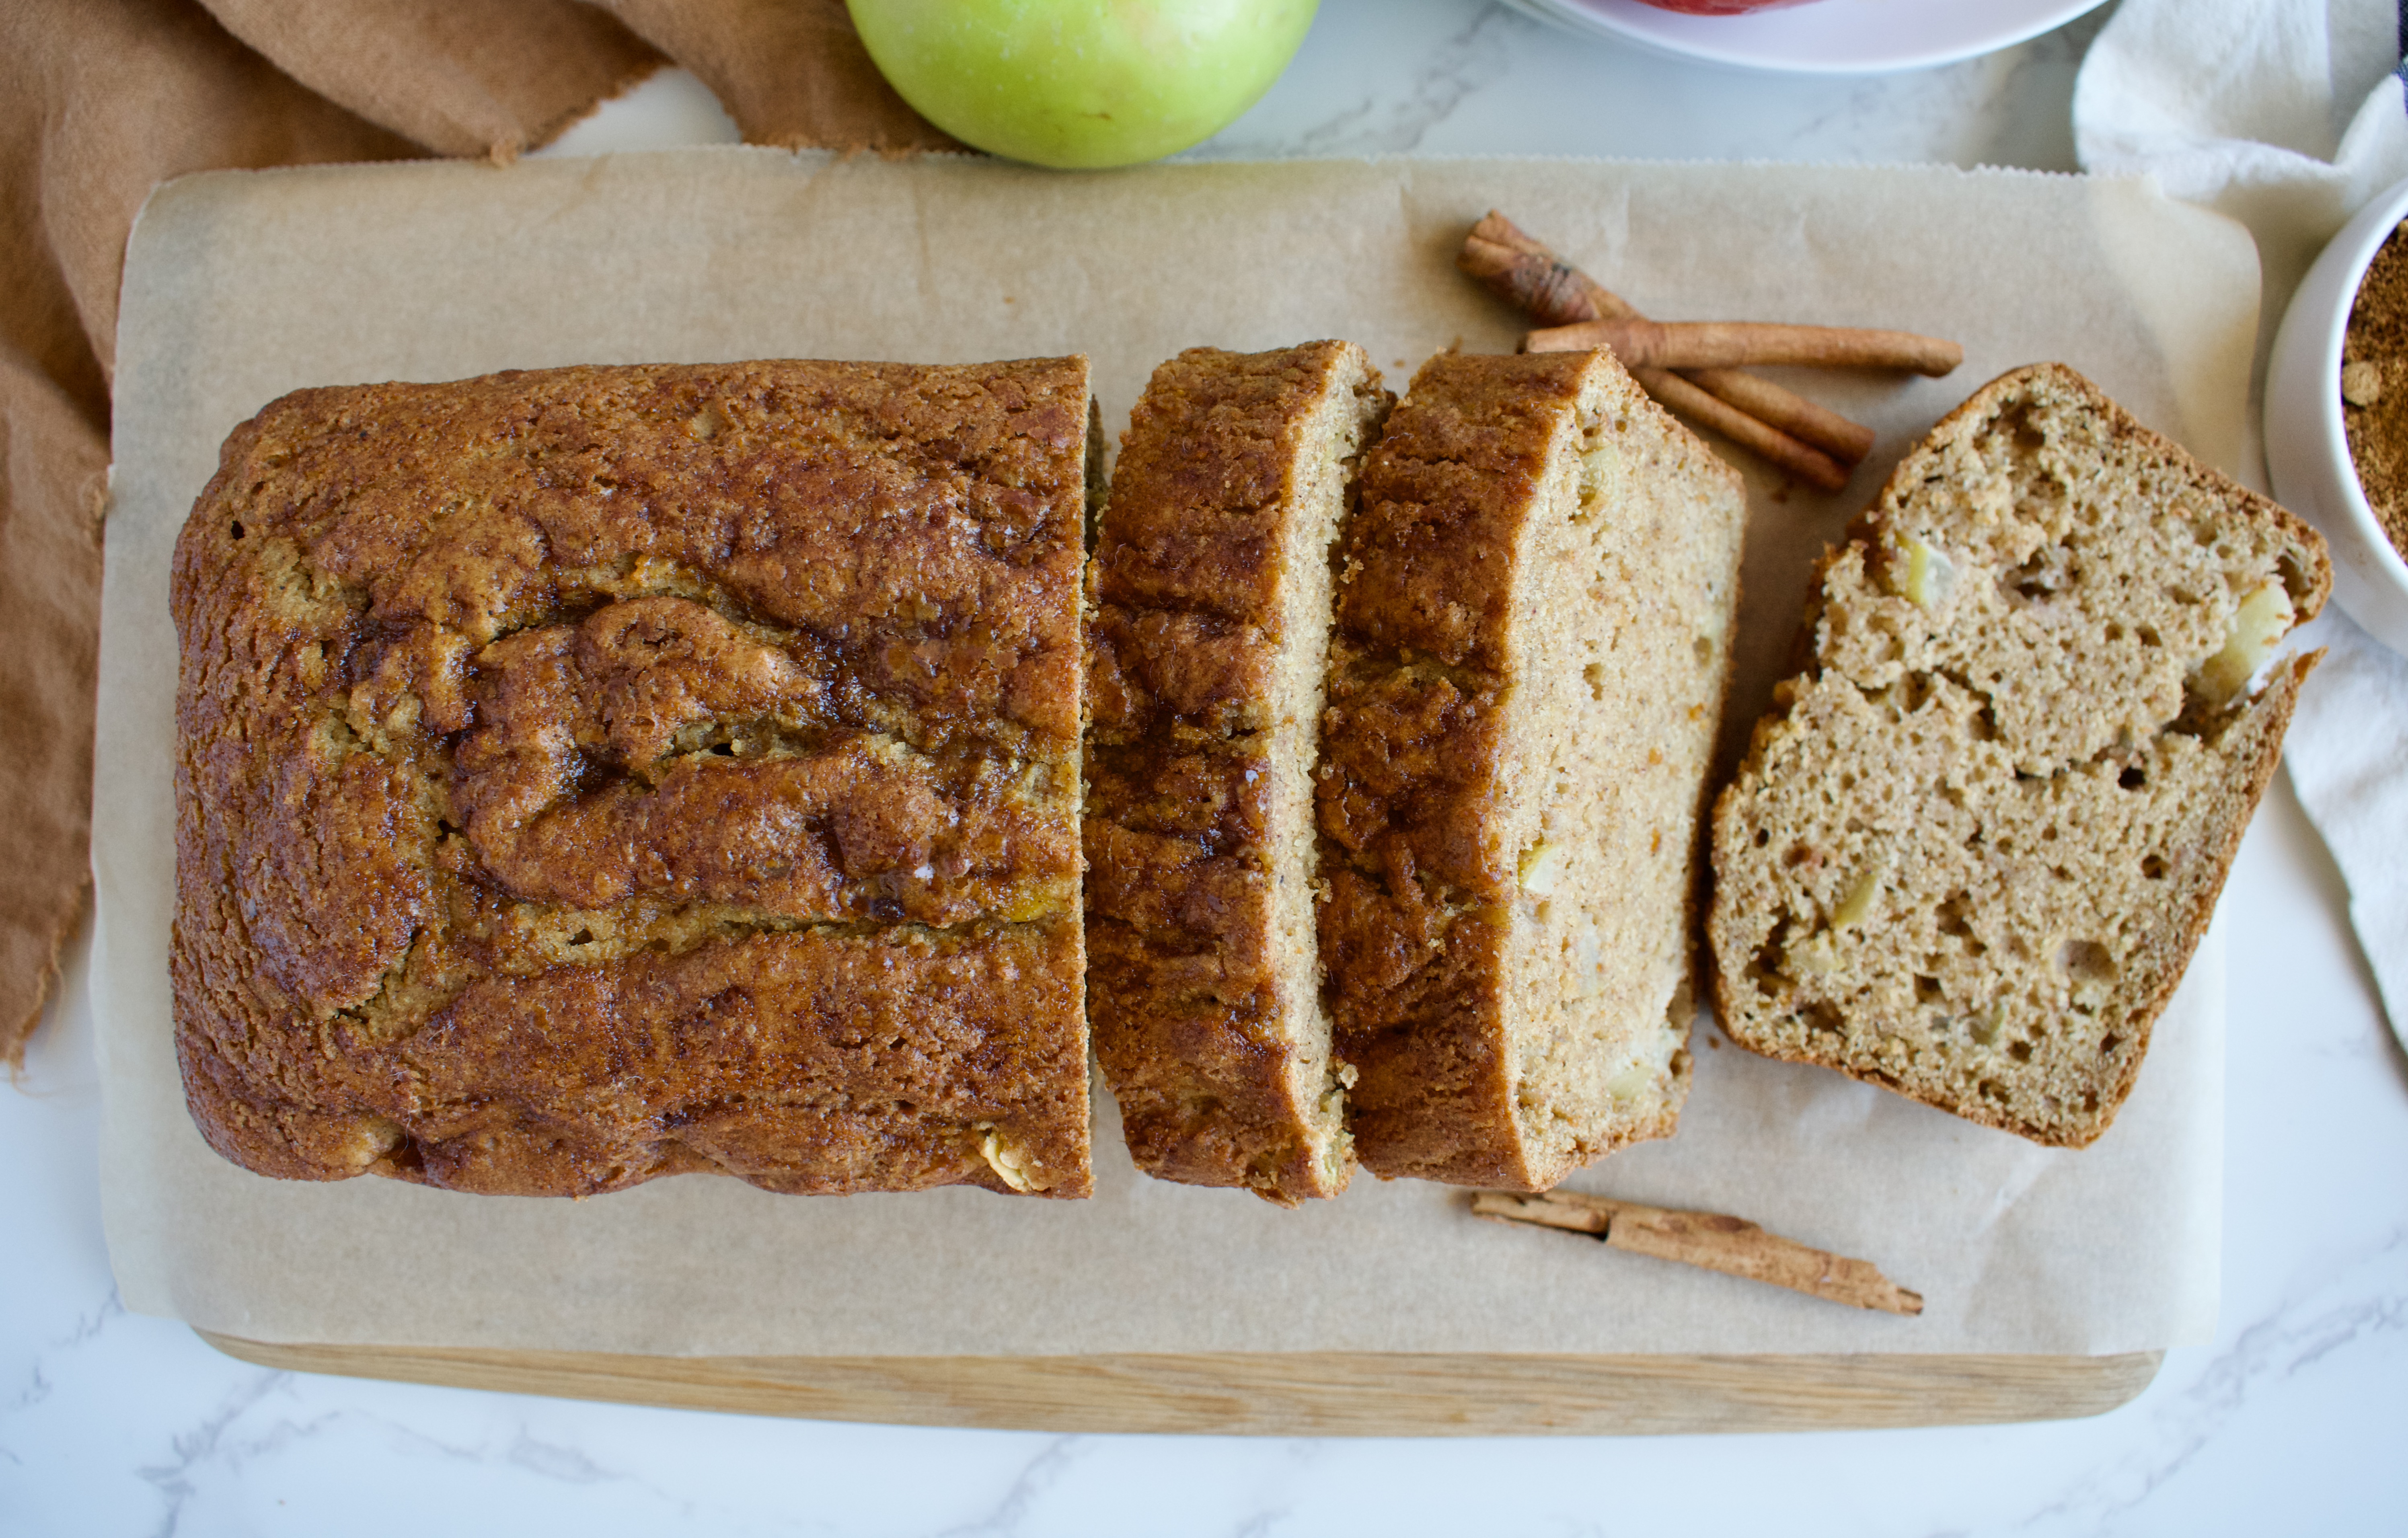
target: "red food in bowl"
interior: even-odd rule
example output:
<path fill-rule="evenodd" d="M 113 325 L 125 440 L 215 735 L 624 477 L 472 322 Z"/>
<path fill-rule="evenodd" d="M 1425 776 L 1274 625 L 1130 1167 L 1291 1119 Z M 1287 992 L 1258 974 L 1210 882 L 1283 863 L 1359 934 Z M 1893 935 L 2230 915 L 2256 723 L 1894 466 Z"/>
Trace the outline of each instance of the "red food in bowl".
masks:
<path fill-rule="evenodd" d="M 1813 0 L 1640 0 L 1643 4 L 1670 12 L 1707 16 L 1732 16 L 1809 3 Z"/>

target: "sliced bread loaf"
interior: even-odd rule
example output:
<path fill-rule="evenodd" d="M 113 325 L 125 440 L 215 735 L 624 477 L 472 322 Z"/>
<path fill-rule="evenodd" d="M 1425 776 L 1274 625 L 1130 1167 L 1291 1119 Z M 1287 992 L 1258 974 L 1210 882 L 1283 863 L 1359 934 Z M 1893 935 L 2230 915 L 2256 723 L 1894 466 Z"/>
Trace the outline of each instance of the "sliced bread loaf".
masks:
<path fill-rule="evenodd" d="M 1740 476 L 1641 393 L 1608 353 L 1436 357 L 1422 368 L 1365 467 L 1359 509 L 1344 538 L 1338 635 L 1332 640 L 1320 812 L 1331 850 L 1320 935 L 1340 1054 L 1360 1072 L 1350 1103 L 1358 1157 L 1374 1172 L 1536 1191 L 1624 1143 L 1670 1134 L 1687 1085 L 1694 906 L 1704 782 L 1725 688 L 1746 506 Z"/>
<path fill-rule="evenodd" d="M 2321 608 L 2330 578 L 2321 540 L 2292 516 L 2148 431 L 2072 370 L 2044 364 L 2004 375 L 1962 405 L 1900 462 L 1877 501 L 1821 568 L 1808 671 L 1784 685 L 1714 817 L 1712 937 L 1720 1015 L 1734 1041 L 1772 1056 L 1821 1063 L 2042 1143 L 2083 1146 L 2100 1136 L 2131 1088 L 2151 1032 L 2205 927 L 2243 828 L 2274 768 L 2294 700 L 2314 657 L 2269 662 L 2275 640 Z"/>
<path fill-rule="evenodd" d="M 1138 1167 L 1161 1179 L 1249 1189 L 1282 1204 L 1338 1193 L 1353 1169 L 1314 947 L 1315 841 L 1312 789 L 1333 590 L 1329 556 L 1361 453 L 1390 404 L 1360 348 L 1327 340 L 1261 355 L 1193 349 L 1157 369 L 1135 410 L 1111 482 L 1092 569 L 1087 818 L 1090 1017 L 1096 1051 Z"/>

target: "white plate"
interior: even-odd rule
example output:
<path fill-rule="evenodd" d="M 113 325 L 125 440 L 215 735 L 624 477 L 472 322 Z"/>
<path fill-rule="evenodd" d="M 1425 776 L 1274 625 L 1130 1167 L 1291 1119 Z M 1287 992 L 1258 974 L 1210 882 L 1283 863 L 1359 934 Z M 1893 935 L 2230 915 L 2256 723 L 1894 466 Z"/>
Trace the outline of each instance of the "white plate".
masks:
<path fill-rule="evenodd" d="M 1510 0 L 1522 9 L 1575 29 L 1612 36 L 1679 57 L 1751 69 L 1813 74 L 1870 74 L 1921 68 L 1960 61 L 2022 42 L 2094 9 L 2103 0 L 1826 0 L 1747 16 L 1715 17 L 1675 14 L 1635 0 Z"/>

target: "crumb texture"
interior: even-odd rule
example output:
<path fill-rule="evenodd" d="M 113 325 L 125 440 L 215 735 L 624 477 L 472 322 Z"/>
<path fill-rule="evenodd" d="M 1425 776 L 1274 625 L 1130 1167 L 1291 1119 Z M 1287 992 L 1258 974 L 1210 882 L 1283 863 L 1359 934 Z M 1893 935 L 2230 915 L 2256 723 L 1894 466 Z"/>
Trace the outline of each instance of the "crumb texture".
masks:
<path fill-rule="evenodd" d="M 2071 369 L 2045 364 L 2009 374 L 1977 393 L 1904 459 L 1846 544 L 1827 555 L 1811 613 L 1812 669 L 1785 684 L 1714 814 L 1711 932 L 1721 1018 L 1739 1043 L 1776 1056 L 1827 1064 L 1964 1116 L 2050 1144 L 2082 1146 L 2102 1134 L 2131 1088 L 2150 1035 L 2206 925 L 2242 833 L 2274 767 L 2298 688 L 2315 659 L 2274 659 L 2274 642 L 2322 606 L 2330 577 L 2320 539 L 2288 514 L 2146 430 Z"/>
<path fill-rule="evenodd" d="M 1138 1167 L 1161 1179 L 1248 1189 L 1284 1205 L 1342 1190 L 1353 1164 L 1316 956 L 1312 908 L 1318 871 L 1312 790 L 1331 605 L 1330 554 L 1360 456 L 1389 404 L 1360 348 L 1327 340 L 1258 355 L 1194 349 L 1159 367 L 1135 410 L 1111 482 L 1093 568 L 1086 838 L 1090 1009 L 1096 1051 Z"/>
<path fill-rule="evenodd" d="M 171 597 L 179 629 L 178 907 L 171 963 L 179 1051 L 195 1122 L 220 1153 L 262 1173 L 319 1180 L 372 1172 L 471 1191 L 587 1195 L 683 1171 L 723 1171 L 775 1191 L 844 1192 L 960 1184 L 1074 1197 L 1089 1188 L 1078 829 L 1081 565 L 1089 406 L 1083 359 L 955 367 L 804 363 L 581 368 L 295 393 L 236 430 L 178 542 Z"/>
<path fill-rule="evenodd" d="M 1360 510 L 1345 538 L 1338 630 L 1332 642 L 1319 815 L 1331 846 L 1321 943 L 1340 1055 L 1358 1069 L 1352 1102 L 1358 1157 L 1378 1174 L 1540 1190 L 1617 1146 L 1671 1132 L 1686 1086 L 1697 857 L 1705 774 L 1725 686 L 1745 505 L 1739 476 L 1652 402 L 1605 353 L 1440 357 L 1421 369 L 1365 467 Z"/>
<path fill-rule="evenodd" d="M 2345 434 L 2358 482 L 2392 546 L 2408 556 L 2408 236 L 2396 227 L 2373 257 L 2359 284 L 2344 331 L 2342 376 L 2334 382 L 2343 399 Z"/>

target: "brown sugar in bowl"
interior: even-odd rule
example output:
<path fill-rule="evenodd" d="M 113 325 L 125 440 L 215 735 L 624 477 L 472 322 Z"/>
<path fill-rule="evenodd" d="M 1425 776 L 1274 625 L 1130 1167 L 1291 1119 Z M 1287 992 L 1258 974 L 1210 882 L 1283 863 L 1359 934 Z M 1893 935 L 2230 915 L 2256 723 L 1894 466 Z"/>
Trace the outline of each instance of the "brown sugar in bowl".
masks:
<path fill-rule="evenodd" d="M 2270 479 L 2278 500 L 2311 522 L 2327 539 L 2333 561 L 2334 597 L 2352 619 L 2396 652 L 2408 655 L 2408 562 L 2397 541 L 2408 533 L 2408 242 L 2393 239 L 2408 208 L 2408 180 L 2372 200 L 2328 245 L 2294 293 L 2270 358 L 2263 429 Z M 2373 404 L 2352 406 L 2344 399 L 2344 368 L 2350 375 L 2346 389 Z M 2390 524 L 2377 509 L 2377 499 L 2388 500 Z M 2377 266 L 2388 243 L 2392 259 Z"/>

